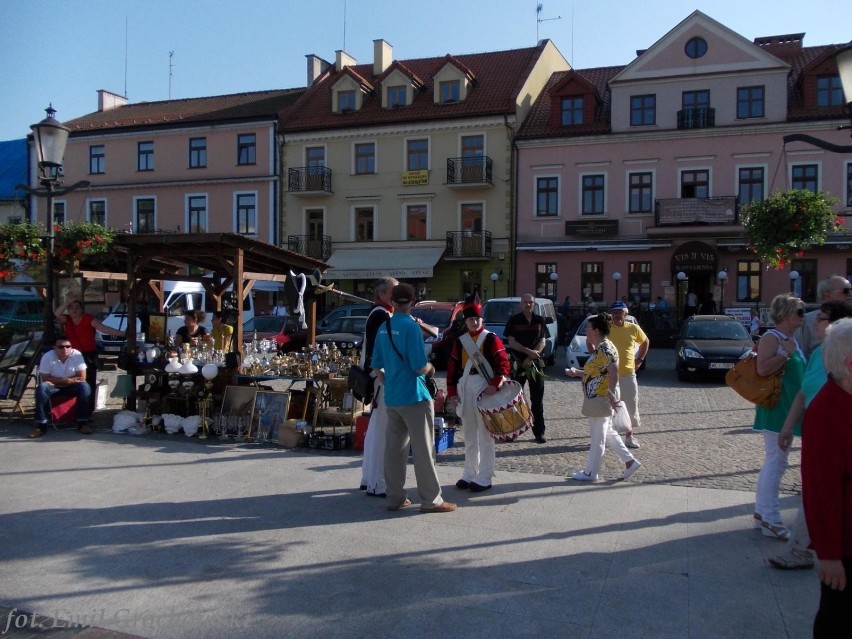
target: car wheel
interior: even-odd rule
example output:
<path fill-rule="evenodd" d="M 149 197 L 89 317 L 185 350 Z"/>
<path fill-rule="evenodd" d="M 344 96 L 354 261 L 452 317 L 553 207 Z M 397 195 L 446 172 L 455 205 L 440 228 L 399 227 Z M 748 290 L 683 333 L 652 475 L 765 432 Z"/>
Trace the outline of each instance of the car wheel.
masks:
<path fill-rule="evenodd" d="M 676 369 L 677 375 L 679 381 L 687 382 L 691 380 L 691 375 L 684 369 L 678 365 Z"/>

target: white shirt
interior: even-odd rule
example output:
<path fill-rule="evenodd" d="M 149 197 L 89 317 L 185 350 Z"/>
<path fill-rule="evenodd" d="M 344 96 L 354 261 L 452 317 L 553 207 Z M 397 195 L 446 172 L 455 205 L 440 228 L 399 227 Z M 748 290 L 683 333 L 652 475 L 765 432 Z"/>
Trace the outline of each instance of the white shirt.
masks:
<path fill-rule="evenodd" d="M 273 315 L 279 316 L 283 316 L 287 317 L 289 314 L 285 306 L 281 305 L 277 305 L 273 310 Z"/>
<path fill-rule="evenodd" d="M 60 378 L 71 378 L 76 377 L 79 371 L 85 372 L 87 366 L 81 353 L 75 349 L 70 349 L 70 353 L 65 362 L 62 362 L 57 355 L 53 348 L 42 356 L 39 366 L 39 371 L 41 375 L 47 375 Z"/>

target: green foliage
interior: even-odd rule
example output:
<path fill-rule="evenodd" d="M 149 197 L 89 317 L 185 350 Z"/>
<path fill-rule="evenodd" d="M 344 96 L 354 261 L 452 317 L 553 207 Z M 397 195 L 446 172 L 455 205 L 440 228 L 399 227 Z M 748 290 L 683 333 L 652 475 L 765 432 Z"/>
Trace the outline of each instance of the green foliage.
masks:
<path fill-rule="evenodd" d="M 789 191 L 772 193 L 766 200 L 753 202 L 743 208 L 743 223 L 750 250 L 769 266 L 777 269 L 782 268 L 793 259 L 804 255 L 804 251 L 816 245 L 822 245 L 828 235 L 843 228 L 843 219 L 837 216 L 832 209 L 837 200 L 825 193 L 794 189 Z"/>
<path fill-rule="evenodd" d="M 81 222 L 72 222 L 56 228 L 55 251 L 56 255 L 62 265 L 63 270 L 69 274 L 73 274 L 81 261 L 98 264 L 110 259 L 116 235 L 115 231 L 95 223 Z"/>
<path fill-rule="evenodd" d="M 43 239 L 46 234 L 45 228 L 39 224 L 17 223 L 0 225 L 0 278 L 11 276 L 15 270 L 20 270 L 20 264 L 31 263 L 42 263 L 46 257 L 46 252 Z"/>

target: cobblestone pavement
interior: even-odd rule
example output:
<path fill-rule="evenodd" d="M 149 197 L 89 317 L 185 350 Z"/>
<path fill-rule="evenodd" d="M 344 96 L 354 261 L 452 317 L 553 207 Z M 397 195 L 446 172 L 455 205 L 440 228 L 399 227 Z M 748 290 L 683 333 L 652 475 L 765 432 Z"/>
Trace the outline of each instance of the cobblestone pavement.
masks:
<path fill-rule="evenodd" d="M 674 370 L 674 350 L 651 348 L 645 370 L 639 376 L 642 427 L 636 435 L 642 447 L 634 453 L 643 465 L 631 481 L 735 490 L 753 491 L 763 456 L 762 438 L 751 429 L 755 407 L 740 398 L 720 381 L 685 383 L 677 380 Z M 545 414 L 547 422 L 547 444 L 536 444 L 530 431 L 514 442 L 497 443 L 497 483 L 501 481 L 499 471 L 534 473 L 568 476 L 584 466 L 589 444 L 587 421 L 580 413 L 580 381 L 565 377 L 561 348 L 556 365 L 549 367 L 545 395 Z M 790 466 L 782 481 L 782 493 L 799 493 L 801 488 L 799 447 L 797 442 L 789 457 Z M 463 433 L 457 433 L 454 447 L 438 455 L 439 464 L 462 466 L 464 461 Z M 620 465 L 612 452 L 607 452 L 602 469 L 602 478 L 615 479 L 621 475 Z M 112 411 L 96 412 L 96 424 L 99 429 L 109 429 Z M 108 366 L 98 375 L 113 388 L 116 371 Z M 309 454 L 356 456 L 358 451 L 327 452 L 304 449 Z M 217 440 L 200 441 L 194 438 L 190 441 L 203 445 L 223 445 Z M 116 400 L 110 400 L 109 408 L 116 408 Z M 150 437 L 175 437 L 151 433 Z M 445 386 L 444 379 L 439 379 L 439 386 Z"/>

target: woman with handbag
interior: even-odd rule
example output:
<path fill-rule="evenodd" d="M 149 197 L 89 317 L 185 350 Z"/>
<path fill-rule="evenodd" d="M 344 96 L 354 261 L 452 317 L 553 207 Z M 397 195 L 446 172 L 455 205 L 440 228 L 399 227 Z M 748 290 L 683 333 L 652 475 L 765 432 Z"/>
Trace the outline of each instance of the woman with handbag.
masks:
<path fill-rule="evenodd" d="M 779 494 L 781 479 L 786 470 L 789 449 L 783 450 L 778 446 L 778 436 L 802 384 L 806 358 L 793 334 L 802 325 L 805 312 L 801 299 L 788 294 L 775 296 L 770 305 L 770 316 L 776 327 L 767 331 L 758 342 L 756 368 L 758 375 L 771 376 L 783 370 L 780 399 L 772 409 L 757 405 L 753 429 L 763 434 L 765 455 L 757 480 L 755 504 L 753 519 L 754 525 L 765 536 L 784 541 L 790 538 L 791 532 L 781 521 Z M 793 428 L 794 435 L 801 435 L 801 421 L 797 420 Z"/>
<path fill-rule="evenodd" d="M 612 326 L 612 317 L 607 313 L 601 313 L 590 318 L 587 325 L 587 344 L 594 351 L 582 369 L 570 368 L 565 370 L 568 377 L 582 377 L 583 395 L 582 413 L 589 418 L 589 425 L 591 444 L 585 468 L 573 474 L 572 480 L 593 482 L 597 481 L 603 457 L 608 442 L 624 466 L 623 479 L 629 479 L 642 465 L 631 453 L 613 427 L 612 413 L 619 399 L 618 386 L 618 353 L 614 344 L 607 339 Z"/>

